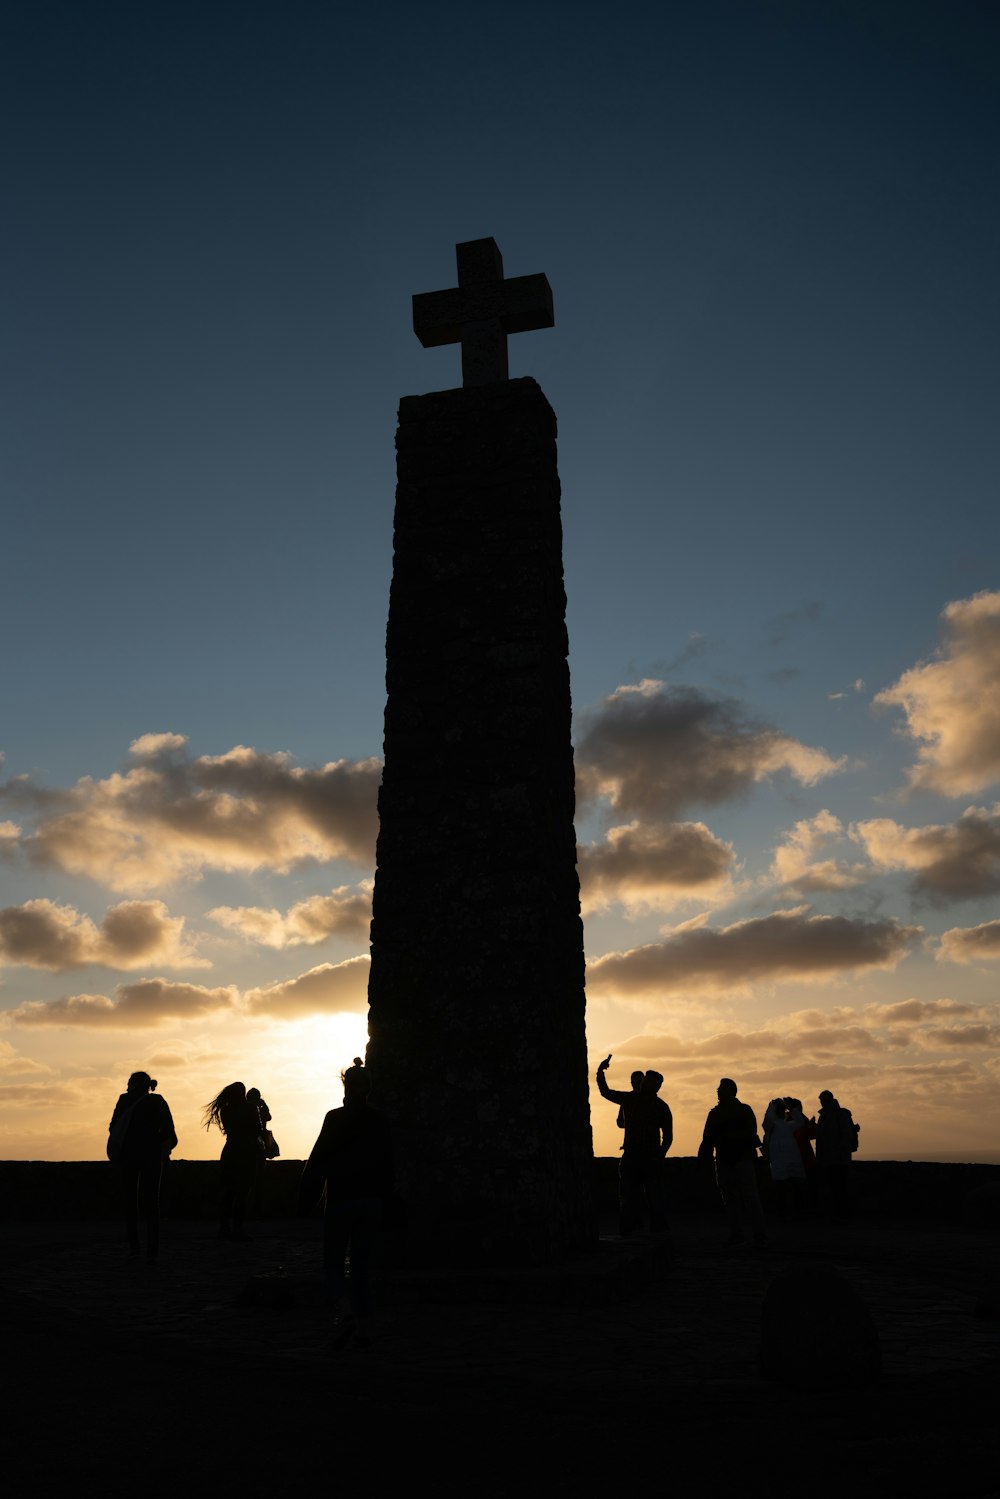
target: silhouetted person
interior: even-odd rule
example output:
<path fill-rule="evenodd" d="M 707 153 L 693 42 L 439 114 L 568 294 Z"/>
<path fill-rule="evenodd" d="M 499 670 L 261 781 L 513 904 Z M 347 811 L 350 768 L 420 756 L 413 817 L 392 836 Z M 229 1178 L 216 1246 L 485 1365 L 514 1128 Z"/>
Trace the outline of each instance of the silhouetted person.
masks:
<path fill-rule="evenodd" d="M 259 1213 L 261 1209 L 262 1199 L 262 1180 L 265 1161 L 277 1153 L 277 1147 L 273 1136 L 268 1127 L 271 1117 L 271 1113 L 258 1088 L 254 1087 L 247 1090 L 246 1099 L 252 1122 L 257 1130 L 258 1151 L 254 1169 L 251 1200 L 254 1210 Z"/>
<path fill-rule="evenodd" d="M 369 1078 L 359 1057 L 354 1059 L 354 1065 L 343 1073 L 344 1105 L 327 1113 L 322 1128 L 304 1169 L 299 1188 L 299 1210 L 306 1212 L 313 1208 L 325 1189 L 324 1264 L 330 1308 L 334 1314 L 334 1346 L 341 1346 L 351 1341 L 363 1346 L 369 1339 L 373 1309 L 372 1262 L 378 1234 L 383 1225 L 394 1182 L 393 1155 L 388 1120 L 368 1106 Z"/>
<path fill-rule="evenodd" d="M 125 1217 L 131 1259 L 140 1257 L 139 1220 L 140 1193 L 145 1211 L 148 1261 L 155 1263 L 159 1250 L 159 1194 L 163 1164 L 178 1142 L 169 1108 L 165 1100 L 154 1092 L 158 1084 L 147 1072 L 137 1071 L 129 1077 L 126 1092 L 119 1096 L 109 1125 L 108 1156 L 118 1167 L 122 1178 Z"/>
<path fill-rule="evenodd" d="M 859 1126 L 853 1120 L 850 1110 L 843 1108 L 830 1090 L 824 1090 L 819 1094 L 820 1109 L 818 1118 L 809 1120 L 808 1136 L 816 1142 L 817 1175 L 822 1206 L 827 1215 L 842 1218 L 848 1217 L 850 1208 L 848 1171 L 852 1154 L 857 1150 Z"/>
<path fill-rule="evenodd" d="M 785 1215 L 803 1216 L 806 1209 L 806 1166 L 799 1138 L 806 1128 L 800 1102 L 792 1099 L 772 1100 L 765 1116 L 765 1138 L 768 1143 L 767 1158 L 778 1210 Z"/>
<path fill-rule="evenodd" d="M 244 1083 L 236 1081 L 227 1086 L 204 1108 L 204 1124 L 207 1131 L 215 1123 L 227 1138 L 220 1159 L 221 1172 L 220 1239 L 247 1240 L 244 1224 L 247 1199 L 252 1186 L 260 1157 L 259 1118 L 255 1107 L 248 1103 Z"/>
<path fill-rule="evenodd" d="M 619 1104 L 625 1135 L 619 1171 L 619 1225 L 622 1236 L 633 1234 L 642 1224 L 644 1206 L 647 1212 L 651 1231 L 661 1233 L 669 1231 L 663 1184 L 663 1163 L 672 1143 L 672 1116 L 668 1104 L 657 1096 L 663 1081 L 662 1074 L 651 1069 L 643 1074 L 639 1088 L 630 1092 L 612 1090 L 606 1084 L 605 1073 L 611 1061 L 610 1055 L 598 1066 L 597 1077 L 598 1088 L 604 1098 Z"/>
<path fill-rule="evenodd" d="M 247 1102 L 256 1118 L 263 1159 L 273 1159 L 280 1153 L 273 1135 L 269 1127 L 272 1116 L 271 1112 L 259 1089 L 254 1087 L 247 1091 Z"/>
<path fill-rule="evenodd" d="M 737 1084 L 732 1079 L 722 1078 L 717 1089 L 718 1104 L 708 1113 L 699 1153 L 699 1159 L 711 1160 L 714 1153 L 717 1184 L 730 1217 L 729 1243 L 742 1243 L 744 1220 L 751 1227 L 755 1242 L 762 1243 L 765 1239 L 763 1215 L 756 1182 L 756 1153 L 760 1143 L 755 1116 L 751 1108 L 737 1098 Z"/>
<path fill-rule="evenodd" d="M 641 1089 L 645 1073 L 637 1069 L 630 1076 L 630 1083 L 633 1094 L 637 1094 Z M 625 1126 L 625 1119 L 623 1107 L 620 1106 L 616 1122 L 618 1128 L 624 1130 Z M 624 1144 L 618 1148 L 624 1149 Z"/>

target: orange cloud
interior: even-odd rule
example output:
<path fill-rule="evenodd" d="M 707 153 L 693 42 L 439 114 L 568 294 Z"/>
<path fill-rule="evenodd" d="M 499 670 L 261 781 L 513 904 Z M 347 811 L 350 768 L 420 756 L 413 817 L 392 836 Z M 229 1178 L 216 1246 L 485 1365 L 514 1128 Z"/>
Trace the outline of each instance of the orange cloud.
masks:
<path fill-rule="evenodd" d="M 1000 673 L 1000 592 L 982 592 L 968 599 L 949 603 L 943 611 L 944 640 L 933 661 L 922 662 L 906 671 L 895 684 L 876 695 L 875 702 L 901 708 L 906 715 L 906 731 L 919 745 L 916 764 L 907 772 L 911 786 L 954 796 L 974 793 L 1000 779 L 1000 694 L 996 691 Z"/>
<path fill-rule="evenodd" d="M 851 836 L 862 843 L 873 864 L 883 870 L 899 869 L 914 872 L 913 890 L 938 902 L 976 897 L 1000 890 L 1000 803 L 990 809 L 970 807 L 953 824 L 906 828 L 890 819 L 871 819 L 851 825 Z"/>
<path fill-rule="evenodd" d="M 39 862 L 92 878 L 113 889 L 140 892 L 212 869 L 228 871 L 287 870 L 305 860 L 347 859 L 364 864 L 374 863 L 380 761 L 337 761 L 312 769 L 295 766 L 286 753 L 265 754 L 241 745 L 220 756 L 189 757 L 183 735 L 147 733 L 132 743 L 130 769 L 98 781 L 86 777 L 67 790 L 48 790 L 20 777 L 0 787 L 0 797 L 36 813 L 37 825 L 22 844 Z"/>
<path fill-rule="evenodd" d="M 157 978 L 151 978 L 116 987 L 114 999 L 98 994 L 81 994 L 50 1001 L 34 1001 L 23 1004 L 8 1013 L 9 1022 L 29 1026 L 109 1026 L 113 1028 L 143 1029 L 168 1020 L 203 1019 L 232 1011 L 239 996 L 233 987 L 209 988 Z"/>
<path fill-rule="evenodd" d="M 250 940 L 275 949 L 291 946 L 317 944 L 332 935 L 359 937 L 368 935 L 371 919 L 372 881 L 365 881 L 355 887 L 339 886 L 328 895 L 313 895 L 293 905 L 284 916 L 274 908 L 246 907 L 216 907 L 206 913 L 210 919 Z"/>
<path fill-rule="evenodd" d="M 294 978 L 249 991 L 245 997 L 249 1013 L 283 1019 L 295 1019 L 310 1015 L 355 1011 L 367 1008 L 367 991 L 370 961 L 367 955 L 352 957 L 340 964 L 323 964 Z"/>
<path fill-rule="evenodd" d="M 994 920 L 969 928 L 952 928 L 942 933 L 939 950 L 936 955 L 938 959 L 963 964 L 973 964 L 985 961 L 1000 960 L 1000 920 Z"/>
<path fill-rule="evenodd" d="M 797 821 L 782 843 L 775 848 L 770 878 L 786 888 L 803 893 L 850 889 L 863 883 L 873 874 L 871 867 L 857 862 L 851 863 L 829 856 L 830 845 L 847 838 L 847 831 L 837 818 L 825 809 L 812 818 Z"/>

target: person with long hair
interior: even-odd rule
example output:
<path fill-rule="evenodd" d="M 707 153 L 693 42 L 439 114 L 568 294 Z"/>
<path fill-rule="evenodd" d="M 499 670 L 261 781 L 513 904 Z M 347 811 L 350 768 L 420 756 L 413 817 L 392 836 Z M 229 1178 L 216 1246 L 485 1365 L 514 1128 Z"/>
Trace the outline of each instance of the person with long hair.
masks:
<path fill-rule="evenodd" d="M 140 1196 L 144 1205 L 147 1239 L 147 1258 L 151 1264 L 156 1262 L 159 1250 L 159 1193 L 164 1162 L 178 1143 L 170 1110 L 165 1100 L 156 1093 L 157 1083 L 145 1070 L 130 1074 L 126 1092 L 119 1096 L 110 1123 L 107 1150 L 109 1158 L 118 1168 L 122 1179 L 126 1225 L 131 1259 L 140 1257 L 139 1218 Z"/>
<path fill-rule="evenodd" d="M 247 1200 L 254 1178 L 260 1153 L 258 1113 L 248 1104 L 244 1083 L 237 1081 L 228 1085 L 205 1107 L 203 1121 L 206 1131 L 216 1124 L 226 1138 L 221 1157 L 220 1239 L 247 1240 L 244 1223 Z"/>

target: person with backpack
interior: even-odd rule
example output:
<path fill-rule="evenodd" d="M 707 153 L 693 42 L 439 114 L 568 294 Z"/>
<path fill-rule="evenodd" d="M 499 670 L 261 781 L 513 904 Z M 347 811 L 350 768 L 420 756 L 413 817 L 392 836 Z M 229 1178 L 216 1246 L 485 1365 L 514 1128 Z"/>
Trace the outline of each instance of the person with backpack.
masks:
<path fill-rule="evenodd" d="M 129 1075 L 126 1092 L 119 1096 L 110 1122 L 107 1149 L 109 1160 L 118 1167 L 122 1181 L 125 1217 L 131 1260 L 140 1258 L 139 1205 L 141 1197 L 145 1212 L 148 1262 L 155 1263 L 159 1252 L 159 1196 L 163 1165 L 178 1142 L 169 1107 L 164 1099 L 156 1093 L 157 1081 L 143 1070 Z"/>
<path fill-rule="evenodd" d="M 202 1120 L 207 1131 L 215 1124 L 226 1137 L 220 1159 L 220 1217 L 219 1238 L 225 1240 L 248 1241 L 250 1237 L 245 1230 L 244 1224 L 247 1202 L 261 1155 L 260 1120 L 256 1105 L 248 1103 L 246 1086 L 240 1080 L 227 1085 L 205 1108 Z"/>
<path fill-rule="evenodd" d="M 823 1210 L 828 1216 L 843 1219 L 849 1216 L 850 1207 L 848 1170 L 853 1152 L 857 1151 L 860 1126 L 854 1122 L 850 1110 L 842 1106 L 830 1090 L 823 1090 L 819 1096 L 820 1109 L 818 1116 L 809 1121 L 809 1138 L 816 1141 L 817 1176 Z"/>

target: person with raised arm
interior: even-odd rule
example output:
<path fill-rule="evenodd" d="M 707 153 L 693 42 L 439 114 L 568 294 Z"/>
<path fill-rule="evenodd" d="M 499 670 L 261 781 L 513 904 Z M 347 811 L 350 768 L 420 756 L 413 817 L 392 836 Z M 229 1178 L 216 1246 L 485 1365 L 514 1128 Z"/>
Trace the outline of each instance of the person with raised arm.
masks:
<path fill-rule="evenodd" d="M 619 1226 L 622 1236 L 633 1235 L 642 1225 L 644 1214 L 648 1216 L 650 1230 L 655 1233 L 669 1233 L 663 1178 L 663 1163 L 674 1139 L 671 1109 L 658 1095 L 664 1080 L 662 1074 L 652 1069 L 644 1072 L 639 1089 L 615 1090 L 608 1087 L 605 1075 L 611 1060 L 610 1054 L 597 1068 L 597 1086 L 603 1098 L 619 1105 L 619 1119 L 625 1133 L 619 1172 Z"/>

